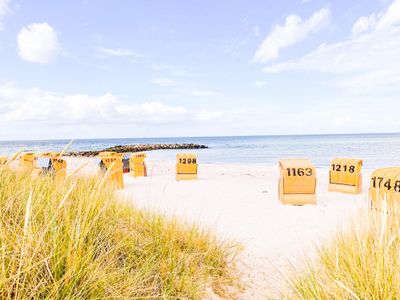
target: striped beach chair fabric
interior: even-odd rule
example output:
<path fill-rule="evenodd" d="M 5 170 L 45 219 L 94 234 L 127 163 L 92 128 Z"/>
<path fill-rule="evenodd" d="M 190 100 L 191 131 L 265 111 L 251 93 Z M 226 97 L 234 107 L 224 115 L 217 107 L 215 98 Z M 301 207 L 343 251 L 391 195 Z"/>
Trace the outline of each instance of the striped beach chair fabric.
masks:
<path fill-rule="evenodd" d="M 45 169 L 49 169 L 51 167 L 51 163 L 50 158 L 46 157 L 39 157 L 36 159 L 36 163 L 39 168 Z"/>
<path fill-rule="evenodd" d="M 130 165 L 129 161 L 130 157 L 132 154 L 133 153 L 124 153 L 122 161 L 123 169 L 123 173 L 127 173 L 130 172 Z"/>

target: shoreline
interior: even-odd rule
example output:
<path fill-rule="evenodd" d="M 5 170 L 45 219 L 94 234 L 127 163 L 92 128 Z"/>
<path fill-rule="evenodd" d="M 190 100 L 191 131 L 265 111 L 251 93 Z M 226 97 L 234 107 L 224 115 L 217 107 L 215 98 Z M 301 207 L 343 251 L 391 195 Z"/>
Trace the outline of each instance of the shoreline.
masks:
<path fill-rule="evenodd" d="M 212 166 L 230 166 L 245 167 L 247 166 L 252 167 L 256 167 L 275 168 L 279 171 L 279 160 L 276 160 L 276 162 L 267 162 L 263 163 L 250 161 L 246 162 L 245 161 L 239 162 L 231 162 L 217 161 L 213 162 L 209 161 L 202 161 L 198 155 L 198 160 L 199 166 L 203 165 Z M 155 165 L 159 163 L 163 164 L 165 163 L 174 164 L 176 163 L 176 159 L 174 155 L 171 155 L 171 158 L 164 158 L 160 159 L 151 157 L 151 152 L 156 152 L 161 150 L 150 151 L 146 159 L 146 163 L 150 164 Z M 369 175 L 378 167 L 369 167 L 363 166 L 364 184 L 366 179 L 365 175 Z M 95 159 L 97 157 L 75 156 L 64 156 L 68 160 L 72 159 L 70 158 L 81 160 L 91 159 Z M 315 165 L 316 170 L 325 172 L 331 168 L 330 164 L 326 164 L 325 166 Z M 298 157 L 282 157 L 282 159 L 303 159 Z M 312 159 L 309 160 L 313 163 Z M 385 165 L 381 167 L 386 167 Z"/>

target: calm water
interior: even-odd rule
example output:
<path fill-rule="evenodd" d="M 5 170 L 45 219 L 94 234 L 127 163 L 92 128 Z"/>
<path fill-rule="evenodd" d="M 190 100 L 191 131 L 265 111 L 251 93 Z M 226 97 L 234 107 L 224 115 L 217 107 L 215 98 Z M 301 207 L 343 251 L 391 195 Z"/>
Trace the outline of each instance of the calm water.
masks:
<path fill-rule="evenodd" d="M 364 167 L 368 169 L 387 166 L 400 166 L 400 133 L 398 134 L 369 134 L 335 135 L 271 136 L 210 137 L 164 138 L 143 138 L 75 140 L 70 150 L 81 150 L 102 149 L 110 146 L 141 143 L 195 143 L 207 145 L 211 149 L 193 150 L 197 154 L 201 162 L 210 163 L 247 163 L 276 164 L 280 158 L 290 158 L 305 157 L 309 158 L 319 167 L 328 165 L 330 160 L 335 157 L 354 157 L 364 159 Z M 9 155 L 21 149 L 28 151 L 42 151 L 47 150 L 60 151 L 70 140 L 47 140 L 45 141 L 0 141 L 0 154 Z M 148 151 L 148 159 L 157 159 L 174 160 L 177 151 L 171 150 Z"/>

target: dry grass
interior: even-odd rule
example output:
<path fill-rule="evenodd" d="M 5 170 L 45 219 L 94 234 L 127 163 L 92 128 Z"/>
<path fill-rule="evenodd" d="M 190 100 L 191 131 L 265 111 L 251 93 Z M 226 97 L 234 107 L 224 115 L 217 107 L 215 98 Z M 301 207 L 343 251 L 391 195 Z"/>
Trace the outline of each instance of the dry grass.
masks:
<path fill-rule="evenodd" d="M 325 245 L 319 249 L 316 261 L 309 260 L 305 273 L 292 274 L 290 282 L 293 294 L 288 298 L 301 299 L 400 299 L 400 222 L 399 217 L 381 212 L 368 211 L 363 213 L 360 217 L 355 219 L 347 229 L 340 231 L 329 245 Z"/>
<path fill-rule="evenodd" d="M 116 199 L 112 190 L 99 184 L 99 180 L 70 178 L 62 182 L 56 182 L 48 177 L 32 178 L 31 174 L 14 172 L 3 168 L 0 172 L 0 299 L 178 299 L 199 299 L 204 295 L 205 289 L 211 287 L 215 292 L 228 297 L 235 289 L 237 283 L 233 267 L 237 248 L 236 244 L 220 242 L 210 234 L 198 228 L 179 223 L 160 216 L 139 211 L 130 205 Z"/>

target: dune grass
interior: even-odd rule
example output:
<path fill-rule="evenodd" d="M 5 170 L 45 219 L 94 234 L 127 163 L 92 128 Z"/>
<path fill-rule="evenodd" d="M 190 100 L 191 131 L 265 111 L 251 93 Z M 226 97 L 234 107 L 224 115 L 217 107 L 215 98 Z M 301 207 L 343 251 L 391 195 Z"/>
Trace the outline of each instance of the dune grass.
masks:
<path fill-rule="evenodd" d="M 290 282 L 293 292 L 289 298 L 300 299 L 400 299 L 400 222 L 399 217 L 382 212 L 369 211 L 363 213 L 351 223 L 349 227 L 338 232 L 331 243 L 323 246 L 318 250 L 317 260 L 309 260 L 305 273 L 292 274 Z"/>
<path fill-rule="evenodd" d="M 129 203 L 116 198 L 112 189 L 99 184 L 99 180 L 70 178 L 61 182 L 56 182 L 50 177 L 33 178 L 30 174 L 7 170 L 3 168 L 0 173 L 0 299 L 201 299 L 207 288 L 226 297 L 232 296 L 237 286 L 234 267 L 235 258 L 238 248 L 234 243 L 217 241 L 211 234 L 198 228 L 167 219 L 161 216 L 137 210 Z"/>

